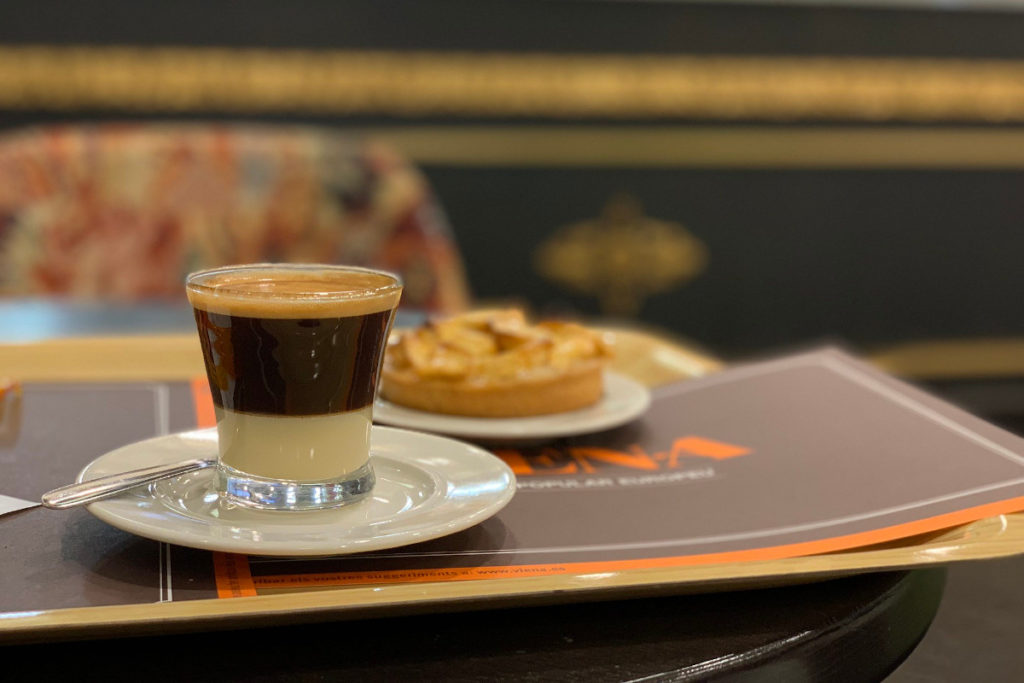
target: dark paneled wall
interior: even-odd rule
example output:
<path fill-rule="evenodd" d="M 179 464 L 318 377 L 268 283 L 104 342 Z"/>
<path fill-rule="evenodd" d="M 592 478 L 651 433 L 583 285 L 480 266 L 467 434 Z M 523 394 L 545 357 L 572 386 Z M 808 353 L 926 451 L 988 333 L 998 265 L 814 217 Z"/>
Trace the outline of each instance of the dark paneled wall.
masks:
<path fill-rule="evenodd" d="M 189 45 L 427 50 L 518 51 L 561 53 L 594 52 L 725 54 L 868 55 L 995 57 L 1020 57 L 1024 52 L 1020 36 L 1024 26 L 1024 14 L 1016 12 L 969 11 L 938 1 L 907 8 L 803 3 L 732 3 L 663 1 L 541 0 L 295 0 L 285 3 L 268 0 L 187 0 L 135 3 L 125 0 L 51 0 L 42 3 L 25 0 L 8 0 L 0 6 L 0 41 L 7 43 Z"/>
<path fill-rule="evenodd" d="M 587 221 L 606 231 L 608 201 L 625 196 L 641 211 L 630 220 L 655 221 L 698 245 L 703 255 L 674 281 L 637 294 L 631 315 L 692 337 L 719 351 L 742 353 L 833 338 L 866 348 L 909 339 L 1019 334 L 1024 328 L 1024 272 L 1016 265 L 1024 246 L 1024 148 L 1021 144 L 1024 13 L 655 2 L 337 0 L 143 3 L 117 1 L 28 3 L 16 0 L 0 4 L 0 127 L 91 120 L 200 120 L 310 123 L 392 134 L 429 175 L 455 228 L 476 294 L 483 300 L 523 297 L 539 310 L 602 313 L 599 295 L 569 289 L 538 270 L 538 252 L 567 226 Z M 335 100 L 297 99 L 293 106 L 263 102 L 259 77 L 233 101 L 218 100 L 200 60 L 186 80 L 200 95 L 180 94 L 157 62 L 132 72 L 149 99 L 93 98 L 87 85 L 60 92 L 67 71 L 82 63 L 103 64 L 102 47 L 136 47 L 143 62 L 161 48 L 257 48 L 260 66 L 281 55 L 285 89 L 312 74 L 341 90 Z M 368 55 L 392 83 L 391 90 L 372 89 L 375 105 L 344 94 L 352 60 L 331 67 L 322 57 Z M 470 57 L 451 68 L 467 68 L 466 83 L 448 99 L 415 80 L 452 54 Z M 608 56 L 621 96 L 589 107 L 574 87 L 602 87 L 600 55 Z M 22 77 L 25 46 L 31 46 L 54 90 Z M 537 57 L 535 73 L 548 79 L 535 89 L 520 56 Z M 567 143 L 565 129 L 595 132 L 590 144 Z M 493 102 L 473 101 L 473 79 L 496 94 Z M 527 151 L 517 141 L 524 131 L 548 136 Z M 796 150 L 773 134 L 809 133 Z M 881 133 L 865 147 L 850 141 L 850 133 Z M 494 57 L 484 72 L 474 71 L 473 55 Z M 655 142 L 634 150 L 633 139 L 654 131 Z M 450 138 L 461 131 L 474 131 L 484 138 Z M 73 45 L 95 50 L 69 58 Z M 756 146 L 743 142 L 749 130 L 759 135 Z M 975 145 L 963 132 L 989 135 Z M 634 92 L 629 74 L 647 80 Z M 629 267 L 643 275 L 643 255 Z M 921 142 L 901 149 L 904 134 Z M 245 75 L 246 63 L 224 63 Z M 669 104 L 658 97 L 661 77 Z M 551 77 L 564 75 L 564 93 Z"/>

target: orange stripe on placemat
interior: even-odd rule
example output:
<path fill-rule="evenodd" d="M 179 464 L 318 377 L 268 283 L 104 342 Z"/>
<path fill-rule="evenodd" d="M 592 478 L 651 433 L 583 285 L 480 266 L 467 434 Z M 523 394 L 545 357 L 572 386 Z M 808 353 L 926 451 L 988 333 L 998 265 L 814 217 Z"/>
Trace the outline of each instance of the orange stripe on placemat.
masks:
<path fill-rule="evenodd" d="M 218 597 L 223 598 L 249 597 L 257 595 L 247 556 L 238 554 L 213 552 L 214 571 Z M 197 427 L 213 427 L 216 423 L 211 393 L 205 376 L 192 379 L 191 386 Z"/>
<path fill-rule="evenodd" d="M 203 428 L 216 426 L 216 421 L 212 397 L 206 377 L 196 377 L 191 380 L 191 388 L 194 405 L 196 421 L 197 427 Z"/>
<path fill-rule="evenodd" d="M 223 598 L 250 597 L 257 595 L 247 556 L 232 553 L 214 552 L 213 558 L 218 597 Z"/>
<path fill-rule="evenodd" d="M 985 518 L 1024 510 L 1024 496 L 979 506 L 916 521 L 870 531 L 807 542 L 747 550 L 697 555 L 646 559 L 489 567 L 389 570 L 362 572 L 347 572 L 269 575 L 253 577 L 254 586 L 279 588 L 452 581 L 590 573 L 690 566 L 721 563 L 774 560 L 827 553 L 878 544 L 962 525 Z"/>

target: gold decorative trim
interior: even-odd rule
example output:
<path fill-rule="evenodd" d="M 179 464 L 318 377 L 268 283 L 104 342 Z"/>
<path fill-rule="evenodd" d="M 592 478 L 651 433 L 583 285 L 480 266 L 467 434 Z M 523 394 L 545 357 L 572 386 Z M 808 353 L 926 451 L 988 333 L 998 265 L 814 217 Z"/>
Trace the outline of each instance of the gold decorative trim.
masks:
<path fill-rule="evenodd" d="M 980 338 L 956 340 L 938 340 L 907 343 L 877 351 L 869 356 L 871 361 L 888 372 L 922 380 L 935 380 L 974 379 L 1004 377 L 1024 377 L 1024 338 Z"/>
<path fill-rule="evenodd" d="M 583 167 L 609 167 L 800 168 L 901 168 L 1016 169 L 1024 167 L 1024 130 L 1012 128 L 896 127 L 858 127 L 844 126 L 785 128 L 766 126 L 574 126 L 566 125 L 462 126 L 400 126 L 356 129 L 357 133 L 384 138 L 417 163 L 460 166 Z"/>
<path fill-rule="evenodd" d="M 253 112 L 331 114 L 451 115 L 485 117 L 624 118 L 770 119 L 775 120 L 828 119 L 871 121 L 1024 121 L 1024 62 L 1008 60 L 808 57 L 761 57 L 504 53 L 469 53 L 156 47 L 62 47 L 39 45 L 0 47 L 0 106 L 8 109 Z"/>

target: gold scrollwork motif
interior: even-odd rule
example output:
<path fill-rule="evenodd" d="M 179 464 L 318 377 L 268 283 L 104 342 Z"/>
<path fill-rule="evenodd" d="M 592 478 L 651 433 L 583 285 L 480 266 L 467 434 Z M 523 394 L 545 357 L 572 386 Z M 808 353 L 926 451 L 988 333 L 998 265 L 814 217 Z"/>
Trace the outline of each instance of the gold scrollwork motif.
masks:
<path fill-rule="evenodd" d="M 0 46 L 0 107 L 16 109 L 167 111 L 279 112 L 326 114 L 454 115 L 485 117 L 618 118 L 684 117 L 709 119 L 959 121 L 1007 122 L 1024 120 L 1024 61 L 845 57 L 757 57 L 596 54 L 403 52 L 364 50 L 290 50 L 162 47 L 34 46 Z"/>
<path fill-rule="evenodd" d="M 700 274 L 705 268 L 708 259 L 706 246 L 679 224 L 647 217 L 639 200 L 627 194 L 620 194 L 611 198 L 598 218 L 568 225 L 560 229 L 536 250 L 535 267 L 544 277 L 571 290 L 598 298 L 604 313 L 617 316 L 635 316 L 648 296 L 669 290 L 686 282 Z"/>

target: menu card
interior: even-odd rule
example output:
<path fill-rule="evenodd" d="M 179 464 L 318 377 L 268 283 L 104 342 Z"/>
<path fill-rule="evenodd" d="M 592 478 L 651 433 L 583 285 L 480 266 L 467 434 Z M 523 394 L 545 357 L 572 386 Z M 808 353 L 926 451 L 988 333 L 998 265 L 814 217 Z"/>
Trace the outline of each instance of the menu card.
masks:
<path fill-rule="evenodd" d="M 249 595 L 285 589 L 374 583 L 463 580 L 583 573 L 771 559 L 844 550 L 925 533 L 1024 508 L 1024 440 L 831 348 L 748 365 L 656 389 L 649 412 L 635 422 L 613 430 L 526 446 L 506 444 L 492 448 L 518 475 L 518 492 L 497 516 L 463 532 L 417 545 L 360 555 L 313 558 L 248 557 L 181 548 L 138 538 L 104 525 L 83 510 L 68 512 L 33 509 L 0 517 L 0 613 L 31 609 Z M 0 494 L 35 500 L 47 489 L 71 480 L 90 460 L 124 443 L 205 424 L 210 418 L 208 395 L 198 383 L 26 385 L 18 441 L 0 446 Z"/>
<path fill-rule="evenodd" d="M 413 547 L 365 555 L 301 561 L 250 558 L 254 588 L 506 577 L 561 573 L 581 573 L 773 559 L 849 549 L 933 531 L 1024 508 L 1024 440 L 872 368 L 837 350 L 825 350 L 739 367 L 699 380 L 685 381 L 657 390 L 649 413 L 632 424 L 605 433 L 584 435 L 528 448 L 503 447 L 495 451 L 517 472 L 518 494 L 501 514 L 466 532 Z"/>

